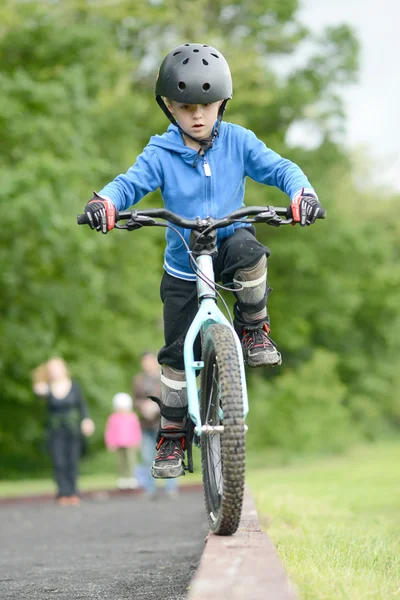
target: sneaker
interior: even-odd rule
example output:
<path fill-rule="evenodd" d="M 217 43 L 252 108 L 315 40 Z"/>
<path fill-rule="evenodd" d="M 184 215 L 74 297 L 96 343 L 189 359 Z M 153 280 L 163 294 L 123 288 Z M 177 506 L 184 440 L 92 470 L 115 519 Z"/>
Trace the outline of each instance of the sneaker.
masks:
<path fill-rule="evenodd" d="M 138 488 L 138 482 L 136 478 L 132 477 L 126 480 L 126 485 L 127 489 L 129 489 L 133 490 Z"/>
<path fill-rule="evenodd" d="M 156 501 L 158 500 L 160 496 L 158 492 L 157 491 L 153 491 L 151 492 L 145 491 L 144 494 L 144 498 L 149 501 Z"/>
<path fill-rule="evenodd" d="M 67 506 L 70 504 L 69 499 L 69 497 L 65 496 L 61 496 L 57 498 L 56 501 L 59 506 Z"/>
<path fill-rule="evenodd" d="M 163 478 L 161 479 L 175 478 L 184 475 L 184 467 L 183 463 L 184 455 L 184 438 L 177 439 L 173 439 L 161 437 L 161 438 L 156 447 L 156 456 L 152 466 L 152 474 L 153 478 Z"/>
<path fill-rule="evenodd" d="M 80 500 L 79 496 L 75 495 L 69 497 L 69 505 L 74 506 L 79 506 L 80 504 Z"/>
<path fill-rule="evenodd" d="M 128 488 L 128 479 L 126 478 L 119 478 L 117 482 L 117 488 L 120 490 L 124 490 Z"/>
<path fill-rule="evenodd" d="M 165 490 L 165 497 L 171 500 L 172 500 L 176 499 L 179 495 L 179 493 L 177 489 L 173 489 L 175 490 Z"/>
<path fill-rule="evenodd" d="M 275 344 L 269 336 L 269 327 L 265 323 L 262 328 L 253 330 L 243 330 L 242 346 L 243 350 L 244 358 L 249 367 L 277 366 L 282 364 L 281 356 Z"/>

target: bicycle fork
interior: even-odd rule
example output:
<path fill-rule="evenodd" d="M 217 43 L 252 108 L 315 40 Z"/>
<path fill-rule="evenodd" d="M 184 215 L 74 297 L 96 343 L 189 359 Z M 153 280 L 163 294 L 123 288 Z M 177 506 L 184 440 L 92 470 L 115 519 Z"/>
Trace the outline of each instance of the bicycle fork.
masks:
<path fill-rule="evenodd" d="M 209 326 L 215 324 L 221 324 L 226 326 L 233 332 L 237 351 L 240 358 L 240 374 L 243 402 L 243 415 L 245 419 L 249 410 L 244 364 L 242 358 L 242 350 L 240 341 L 234 329 L 217 305 L 214 273 L 212 261 L 212 257 L 208 255 L 201 255 L 195 260 L 199 271 L 205 276 L 203 280 L 197 275 L 197 291 L 199 302 L 199 309 L 187 333 L 184 344 L 184 359 L 188 398 L 188 410 L 190 417 L 194 424 L 194 431 L 198 437 L 215 433 L 223 433 L 224 425 L 212 426 L 202 424 L 200 414 L 196 377 L 195 373 L 205 366 L 202 361 L 195 361 L 193 349 L 195 340 L 200 330 L 205 334 Z M 221 420 L 224 415 L 220 414 Z"/>

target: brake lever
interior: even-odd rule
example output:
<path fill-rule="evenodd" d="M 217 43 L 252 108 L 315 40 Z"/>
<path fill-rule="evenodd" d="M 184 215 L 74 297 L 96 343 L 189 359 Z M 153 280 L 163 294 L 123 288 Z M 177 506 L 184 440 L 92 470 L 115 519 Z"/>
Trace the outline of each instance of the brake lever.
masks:
<path fill-rule="evenodd" d="M 115 225 L 116 228 L 121 229 L 126 229 L 131 231 L 142 228 L 144 226 L 154 225 L 158 223 L 154 218 L 144 215 L 138 215 L 136 210 L 132 211 L 130 219 L 126 223 L 126 224 L 121 226 Z"/>
<path fill-rule="evenodd" d="M 288 221 L 284 221 L 281 217 L 277 215 L 275 211 L 268 210 L 268 211 L 263 212 L 258 214 L 254 216 L 254 222 L 263 222 L 268 224 L 272 226 L 278 227 L 282 224 L 286 223 Z"/>
<path fill-rule="evenodd" d="M 126 224 L 122 225 L 115 224 L 114 227 L 116 229 L 133 231 L 132 230 L 138 229 L 142 227 L 142 225 L 138 225 L 132 224 L 129 220 Z M 128 225 L 129 222 L 129 227 Z"/>

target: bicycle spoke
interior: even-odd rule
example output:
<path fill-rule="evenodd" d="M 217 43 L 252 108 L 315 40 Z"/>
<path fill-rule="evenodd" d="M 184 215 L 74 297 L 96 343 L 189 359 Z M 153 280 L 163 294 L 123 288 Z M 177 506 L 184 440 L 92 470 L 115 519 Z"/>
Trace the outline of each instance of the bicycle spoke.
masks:
<path fill-rule="evenodd" d="M 209 442 L 210 456 L 213 476 L 216 486 L 217 491 L 219 496 L 222 496 L 223 486 L 222 458 L 219 437 L 217 441 L 216 436 L 212 436 L 212 438 Z"/>
<path fill-rule="evenodd" d="M 214 382 L 218 390 L 218 394 L 217 395 L 219 401 L 221 397 L 221 390 L 220 385 L 218 381 L 214 376 L 214 373 L 213 376 L 213 384 Z"/>
<path fill-rule="evenodd" d="M 214 465 L 214 473 L 218 472 L 220 479 L 222 479 L 222 458 L 219 454 L 220 458 L 217 462 L 213 463 Z"/>
<path fill-rule="evenodd" d="M 221 458 L 221 451 L 220 442 L 216 443 L 215 443 L 211 442 L 210 447 L 211 450 L 213 455 L 214 455 Z M 217 437 L 218 434 L 213 436 L 214 438 Z M 215 442 L 215 440 L 213 441 Z"/>
<path fill-rule="evenodd" d="M 222 457 L 220 452 L 215 449 L 211 447 L 210 449 L 212 455 L 217 457 L 217 460 L 213 460 L 214 470 L 222 463 Z"/>
<path fill-rule="evenodd" d="M 213 390 L 214 386 L 212 384 L 210 391 L 210 395 L 208 401 L 207 412 L 205 421 L 206 425 L 208 423 L 210 410 L 213 405 L 212 400 L 213 394 Z M 216 365 L 214 362 L 213 369 L 213 376 L 212 374 L 213 382 L 215 379 L 215 375 Z"/>
<path fill-rule="evenodd" d="M 206 442 L 209 449 L 209 469 L 213 479 L 218 497 L 214 497 L 217 509 L 222 495 L 223 487 L 222 457 L 221 453 L 220 438 L 215 435 L 209 435 Z M 221 394 L 218 376 L 218 366 L 215 361 L 212 368 L 211 382 L 207 405 L 205 424 L 217 425 L 220 421 L 220 398 Z"/>

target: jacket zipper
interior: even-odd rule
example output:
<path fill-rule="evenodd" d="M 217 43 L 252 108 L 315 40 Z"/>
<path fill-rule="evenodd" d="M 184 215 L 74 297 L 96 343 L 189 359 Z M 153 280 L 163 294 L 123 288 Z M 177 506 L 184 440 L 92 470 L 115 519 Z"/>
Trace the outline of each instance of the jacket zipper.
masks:
<path fill-rule="evenodd" d="M 205 154 L 203 157 L 203 166 L 204 172 L 207 178 L 211 176 L 211 171 L 210 166 L 207 160 Z"/>
<path fill-rule="evenodd" d="M 209 179 L 211 176 L 211 169 L 209 164 L 205 155 L 203 155 L 203 169 L 206 177 L 205 178 L 206 199 L 208 207 L 208 214 L 211 215 L 212 213 L 212 209 L 211 186 L 211 180 Z"/>

